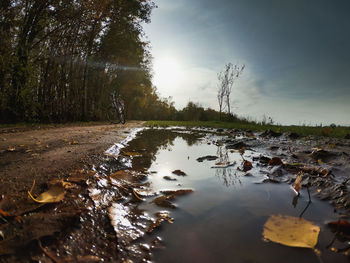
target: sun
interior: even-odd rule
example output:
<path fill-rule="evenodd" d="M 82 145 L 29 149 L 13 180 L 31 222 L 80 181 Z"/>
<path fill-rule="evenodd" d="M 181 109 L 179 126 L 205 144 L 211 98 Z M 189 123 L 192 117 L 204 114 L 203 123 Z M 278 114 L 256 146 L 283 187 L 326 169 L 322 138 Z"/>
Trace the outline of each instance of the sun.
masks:
<path fill-rule="evenodd" d="M 180 62 L 177 58 L 169 56 L 165 56 L 154 60 L 154 84 L 157 86 L 167 88 L 172 88 L 178 86 L 182 79 L 184 70 Z"/>

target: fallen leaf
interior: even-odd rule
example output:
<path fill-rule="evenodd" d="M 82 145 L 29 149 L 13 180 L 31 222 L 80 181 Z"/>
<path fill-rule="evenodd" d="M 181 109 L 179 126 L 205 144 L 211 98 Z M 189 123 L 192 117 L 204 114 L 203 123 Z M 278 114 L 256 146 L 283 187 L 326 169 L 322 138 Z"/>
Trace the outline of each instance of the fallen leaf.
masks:
<path fill-rule="evenodd" d="M 6 217 L 11 217 L 11 215 L 10 214 L 6 212 L 1 209 L 0 210 L 0 215 Z"/>
<path fill-rule="evenodd" d="M 72 145 L 74 145 L 78 144 L 78 141 L 75 141 L 75 140 L 69 143 Z"/>
<path fill-rule="evenodd" d="M 170 223 L 173 223 L 173 219 L 169 216 L 169 213 L 165 211 L 161 212 L 159 212 L 155 215 L 157 215 L 157 220 L 150 225 L 147 229 L 147 233 L 151 233 L 154 229 L 158 228 L 162 223 L 162 222 L 166 221 Z"/>
<path fill-rule="evenodd" d="M 283 164 L 282 160 L 278 157 L 273 157 L 271 160 L 270 159 L 268 164 L 272 166 L 282 165 Z"/>
<path fill-rule="evenodd" d="M 246 172 L 252 169 L 252 167 L 253 167 L 251 162 L 250 161 L 244 160 L 243 163 L 243 171 Z"/>
<path fill-rule="evenodd" d="M 174 196 L 170 195 L 170 196 L 163 195 L 165 196 L 162 196 L 155 198 L 152 202 L 159 206 L 169 208 L 176 208 L 176 206 L 170 202 L 170 201 L 174 200 Z"/>
<path fill-rule="evenodd" d="M 210 161 L 215 160 L 219 157 L 216 156 L 208 155 L 206 156 L 200 157 L 196 159 L 198 162 L 203 162 L 204 160 L 208 160 Z"/>
<path fill-rule="evenodd" d="M 11 146 L 9 146 L 7 150 L 7 151 L 12 152 L 13 152 L 17 149 L 15 147 Z"/>
<path fill-rule="evenodd" d="M 63 185 L 61 184 L 54 184 L 56 185 L 52 185 L 47 191 L 42 193 L 36 198 L 34 198 L 31 192 L 32 191 L 28 191 L 28 194 L 30 198 L 34 201 L 38 203 L 54 203 L 59 202 L 64 199 L 65 193 L 65 189 Z"/>
<path fill-rule="evenodd" d="M 176 208 L 176 206 L 170 202 L 174 200 L 176 196 L 184 195 L 190 193 L 194 192 L 193 191 L 192 189 L 181 189 L 177 190 L 165 190 L 160 192 L 164 195 L 155 198 L 152 202 L 159 206 L 163 207 L 172 208 Z"/>
<path fill-rule="evenodd" d="M 191 189 L 180 189 L 178 190 L 164 190 L 160 192 L 164 194 L 164 195 L 168 195 L 177 196 L 188 194 L 193 192 L 193 190 Z"/>
<path fill-rule="evenodd" d="M 263 237 L 266 242 L 268 240 L 273 242 L 288 246 L 295 247 L 314 248 L 318 241 L 318 236 L 321 228 L 311 222 L 302 218 L 280 215 L 271 215 L 265 224 L 264 223 Z"/>
<path fill-rule="evenodd" d="M 138 200 L 143 201 L 143 199 L 139 197 L 139 196 L 135 190 L 133 188 L 132 191 L 134 195 Z"/>
<path fill-rule="evenodd" d="M 301 184 L 303 174 L 301 171 L 297 176 L 294 183 L 293 184 L 293 188 L 295 191 L 298 196 L 300 194 Z"/>
<path fill-rule="evenodd" d="M 317 160 L 317 161 L 320 165 L 325 163 L 320 159 Z"/>
<path fill-rule="evenodd" d="M 178 169 L 173 171 L 172 172 L 172 173 L 177 175 L 180 176 L 186 176 L 186 173 Z"/>

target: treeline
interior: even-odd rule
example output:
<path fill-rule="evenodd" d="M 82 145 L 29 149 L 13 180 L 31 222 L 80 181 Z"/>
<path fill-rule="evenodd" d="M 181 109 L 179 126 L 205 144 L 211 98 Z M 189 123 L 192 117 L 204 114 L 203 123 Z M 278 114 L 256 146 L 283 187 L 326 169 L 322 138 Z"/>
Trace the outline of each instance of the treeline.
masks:
<path fill-rule="evenodd" d="M 182 110 L 178 110 L 174 107 L 174 103 L 169 100 L 163 100 L 163 104 L 159 107 L 155 107 L 154 109 L 159 109 L 155 112 L 153 111 L 150 116 L 145 120 L 162 120 L 185 121 L 226 121 L 244 123 L 251 123 L 252 121 L 238 116 L 234 114 L 220 112 L 210 108 L 205 108 L 199 104 L 190 101 Z"/>
<path fill-rule="evenodd" d="M 115 90 L 121 94 L 127 106 L 128 119 L 149 118 L 157 106 L 167 109 L 171 108 L 166 100 L 161 100 L 151 82 L 151 57 L 148 44 L 143 39 L 142 23 L 149 22 L 152 9 L 156 6 L 151 0 L 0 0 L 0 114 L 1 122 L 31 121 L 52 122 L 60 122 L 82 120 L 101 120 L 105 119 L 110 94 Z"/>

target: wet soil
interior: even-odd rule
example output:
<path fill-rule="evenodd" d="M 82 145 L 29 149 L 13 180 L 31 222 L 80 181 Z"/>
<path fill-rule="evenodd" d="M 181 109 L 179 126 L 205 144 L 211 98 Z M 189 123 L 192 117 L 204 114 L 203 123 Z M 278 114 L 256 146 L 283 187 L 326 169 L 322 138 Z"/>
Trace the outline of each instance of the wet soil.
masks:
<path fill-rule="evenodd" d="M 1 226 L 0 235 L 0 261 L 9 262 L 19 261 L 28 262 L 36 259 L 34 255 L 45 255 L 38 245 L 38 241 L 46 237 L 54 237 L 59 233 L 67 233 L 70 228 L 76 226 L 79 221 L 79 217 L 86 209 L 84 198 L 77 198 L 80 194 L 84 195 L 86 188 L 86 181 L 91 174 L 87 168 L 91 168 L 93 164 L 97 162 L 106 149 L 115 143 L 124 140 L 132 130 L 143 125 L 143 122 L 129 122 L 124 125 L 111 125 L 73 126 L 56 128 L 28 129 L 11 128 L 1 129 L 0 134 L 0 219 Z M 27 192 L 32 188 L 32 193 L 37 195 L 45 191 L 56 181 L 67 180 L 69 177 L 74 186 L 68 189 L 64 201 L 57 204 L 43 204 L 37 203 L 30 199 Z M 87 262 L 87 258 L 82 257 L 81 262 Z M 48 244 L 54 240 L 49 238 Z M 74 257 L 73 261 L 79 260 Z"/>
<path fill-rule="evenodd" d="M 36 184 L 48 183 L 50 180 L 62 178 L 74 169 L 82 169 L 83 165 L 92 163 L 94 156 L 99 155 L 113 144 L 124 139 L 133 128 L 142 126 L 142 122 L 129 122 L 124 125 L 105 125 L 68 127 L 27 130 L 12 128 L 0 129 L 0 193 L 5 196 L 26 193 L 36 178 Z"/>

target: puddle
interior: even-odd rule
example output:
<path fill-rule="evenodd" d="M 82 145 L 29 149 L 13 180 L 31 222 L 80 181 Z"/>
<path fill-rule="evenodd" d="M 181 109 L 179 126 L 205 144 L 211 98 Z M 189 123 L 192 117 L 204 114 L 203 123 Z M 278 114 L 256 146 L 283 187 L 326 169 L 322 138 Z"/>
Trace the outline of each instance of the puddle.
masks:
<path fill-rule="evenodd" d="M 289 183 L 296 176 L 280 166 L 266 166 L 266 156 L 273 157 L 275 149 L 267 150 L 271 142 L 265 139 L 258 140 L 252 135 L 221 135 L 209 129 L 204 130 L 196 129 L 190 131 L 182 128 L 172 129 L 145 129 L 140 131 L 132 141 L 128 138 L 122 145 L 116 145 L 109 149 L 106 161 L 96 168 L 96 183 L 91 183 L 89 193 L 97 212 L 105 214 L 114 230 L 117 241 L 117 249 L 121 260 L 165 262 L 349 262 L 346 255 L 333 251 L 349 246 L 347 242 L 336 240 L 327 223 L 338 220 L 340 212 L 336 210 L 328 202 L 322 201 L 312 193 L 310 204 L 306 187 L 302 188 L 300 197 L 296 198 Z M 275 243 L 264 241 L 262 236 L 264 225 L 271 215 L 300 216 L 320 227 L 316 253 L 313 249 L 289 247 Z M 278 146 L 280 157 L 286 152 L 282 147 Z M 275 138 L 272 143 L 278 143 Z"/>

